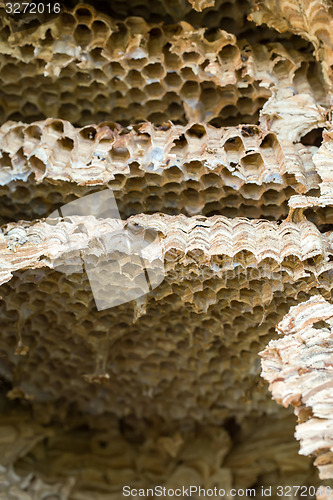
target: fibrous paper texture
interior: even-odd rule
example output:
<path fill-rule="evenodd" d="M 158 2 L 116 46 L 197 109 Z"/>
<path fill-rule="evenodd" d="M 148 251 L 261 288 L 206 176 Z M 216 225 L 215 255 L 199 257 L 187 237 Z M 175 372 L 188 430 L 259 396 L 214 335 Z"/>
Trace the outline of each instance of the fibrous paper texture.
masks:
<path fill-rule="evenodd" d="M 0 3 L 0 328 L 0 500 L 119 500 L 126 484 L 134 488 L 199 486 L 226 490 L 252 488 L 256 498 L 270 487 L 273 500 L 289 494 L 287 488 L 297 484 L 319 500 L 332 498 L 332 372 L 333 203 L 332 172 L 333 159 L 331 9 L 326 1 L 157 0 L 153 2 L 132 0 L 63 4 L 58 15 L 21 19 L 6 13 L 6 4 Z"/>

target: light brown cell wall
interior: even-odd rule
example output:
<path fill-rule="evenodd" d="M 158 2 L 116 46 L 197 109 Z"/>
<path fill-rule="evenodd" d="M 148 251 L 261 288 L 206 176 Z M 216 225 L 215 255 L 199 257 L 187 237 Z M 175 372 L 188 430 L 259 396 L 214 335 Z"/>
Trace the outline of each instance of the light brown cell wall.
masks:
<path fill-rule="evenodd" d="M 333 170 L 331 6 L 324 0 L 253 1 L 241 0 L 134 0 L 70 4 L 66 1 L 59 16 L 28 26 L 28 20 L 12 21 L 0 1 L 0 349 L 0 500 L 120 500 L 125 485 L 135 488 L 198 486 L 205 488 L 250 488 L 259 499 L 262 489 L 272 488 L 271 500 L 282 498 L 277 487 L 302 486 L 312 498 L 330 500 L 329 482 L 332 477 L 332 404 Z M 108 197 L 110 204 L 97 206 L 91 201 Z M 111 299 L 119 303 L 114 307 L 103 307 Z"/>

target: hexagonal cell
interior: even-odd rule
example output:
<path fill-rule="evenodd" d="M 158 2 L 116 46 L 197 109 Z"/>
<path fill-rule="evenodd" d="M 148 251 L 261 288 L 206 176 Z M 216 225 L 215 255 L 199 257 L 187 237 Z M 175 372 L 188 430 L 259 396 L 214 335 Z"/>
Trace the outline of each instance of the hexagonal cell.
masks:
<path fill-rule="evenodd" d="M 196 63 L 200 58 L 200 54 L 196 52 L 192 51 L 188 51 L 190 52 L 184 52 L 183 56 L 183 60 L 186 64 L 188 62 L 191 63 Z"/>
<path fill-rule="evenodd" d="M 160 28 L 154 28 L 149 31 L 149 38 L 147 44 L 148 53 L 150 58 L 154 59 L 156 57 L 160 58 L 159 57 L 162 52 L 164 44 L 165 44 L 165 36 L 163 32 Z"/>
<path fill-rule="evenodd" d="M 218 174 L 212 173 L 206 173 L 201 177 L 201 181 L 204 187 L 207 188 L 218 186 L 221 184 L 221 178 Z"/>
<path fill-rule="evenodd" d="M 141 74 L 141 72 L 133 69 L 129 71 L 126 76 L 126 80 L 130 87 L 139 87 L 139 88 L 145 85 L 145 81 Z"/>
<path fill-rule="evenodd" d="M 164 65 L 167 71 L 168 70 L 178 70 L 180 69 L 182 65 L 181 60 L 178 55 L 172 52 L 171 51 L 171 45 L 170 43 L 166 43 L 163 48 L 164 60 Z"/>
<path fill-rule="evenodd" d="M 94 37 L 94 40 L 95 44 L 101 43 L 105 44 L 105 39 L 108 39 L 110 35 L 110 29 L 104 21 L 97 19 L 95 19 L 91 25 L 91 29 L 93 33 Z"/>
<path fill-rule="evenodd" d="M 225 45 L 220 51 L 218 55 L 219 58 L 222 64 L 226 64 L 230 65 L 235 64 L 235 63 L 239 57 L 239 49 L 237 46 L 228 44 L 230 45 Z"/>
<path fill-rule="evenodd" d="M 196 123 L 186 130 L 186 135 L 191 138 L 195 138 L 202 139 L 206 134 L 206 130 L 204 125 L 202 124 Z"/>
<path fill-rule="evenodd" d="M 281 60 L 277 62 L 276 62 L 273 67 L 273 72 L 276 76 L 278 78 L 288 78 L 293 68 L 293 64 L 291 61 L 285 60 Z"/>
<path fill-rule="evenodd" d="M 63 137 L 65 138 L 58 139 L 57 142 L 57 149 L 60 151 L 66 152 L 70 152 L 73 150 L 74 144 L 73 140 L 67 137 Z"/>
<path fill-rule="evenodd" d="M 156 82 L 151 84 L 146 85 L 145 90 L 148 96 L 156 98 L 161 97 L 165 94 L 165 90 L 163 86 L 160 83 Z"/>
<path fill-rule="evenodd" d="M 27 44 L 22 47 L 20 47 L 20 51 L 21 53 L 22 59 L 28 61 L 33 58 L 34 58 L 34 46 L 29 44 Z"/>
<path fill-rule="evenodd" d="M 180 76 L 175 72 L 168 72 L 165 77 L 164 80 L 166 87 L 177 88 L 178 88 L 181 86 L 182 82 L 182 80 Z"/>
<path fill-rule="evenodd" d="M 95 47 L 95 48 L 91 50 L 90 54 L 92 59 L 94 63 L 94 65 L 99 66 L 104 64 L 108 61 L 107 60 L 103 55 L 103 47 Z"/>
<path fill-rule="evenodd" d="M 74 34 L 74 38 L 80 47 L 85 47 L 91 43 L 93 36 L 93 35 L 89 27 L 84 24 L 78 24 L 75 29 Z"/>
<path fill-rule="evenodd" d="M 193 81 L 185 82 L 181 89 L 180 92 L 181 97 L 185 100 L 191 100 L 193 99 L 198 100 L 198 99 L 200 95 L 200 87 L 198 83 Z"/>
<path fill-rule="evenodd" d="M 40 141 L 42 134 L 42 129 L 37 125 L 31 125 L 24 130 L 24 134 L 27 139 L 35 139 L 37 143 L 39 141 Z"/>
<path fill-rule="evenodd" d="M 238 163 L 241 154 L 245 152 L 245 148 L 242 139 L 238 136 L 234 136 L 236 137 L 231 137 L 227 139 L 227 140 L 224 144 L 224 148 L 227 154 L 229 161 L 232 162 Z"/>
<path fill-rule="evenodd" d="M 264 170 L 264 165 L 262 157 L 259 153 L 250 153 L 243 157 L 240 162 L 241 168 L 239 168 L 239 171 L 242 172 L 248 182 L 251 181 L 253 182 L 259 179 L 261 175 Z"/>
<path fill-rule="evenodd" d="M 219 94 L 215 85 L 214 84 L 204 83 L 206 84 L 201 84 L 201 92 L 200 99 L 202 102 L 205 109 L 211 111 L 215 109 L 219 104 L 220 103 Z"/>
<path fill-rule="evenodd" d="M 156 80 L 160 81 L 164 76 L 165 71 L 162 64 L 158 63 L 150 63 L 145 66 L 142 72 L 145 77 L 147 78 L 149 84 L 152 80 Z"/>
<path fill-rule="evenodd" d="M 242 115 L 251 114 L 257 109 L 257 105 L 248 97 L 242 97 L 238 99 L 237 103 L 237 107 Z"/>
<path fill-rule="evenodd" d="M 252 200 L 260 200 L 261 197 L 266 188 L 265 186 L 259 186 L 255 184 L 245 184 L 242 188 L 242 195 L 243 195 L 245 199 Z M 247 173 L 247 179 L 249 182 L 255 178 L 255 174 L 251 177 L 249 173 Z"/>
<path fill-rule="evenodd" d="M 58 120 L 52 120 L 46 125 L 46 129 L 52 134 L 61 135 L 64 133 L 64 124 L 62 121 Z"/>
<path fill-rule="evenodd" d="M 181 134 L 178 139 L 174 139 L 172 149 L 171 147 L 170 153 L 177 153 L 182 151 L 189 146 L 186 138 L 184 134 Z"/>
<path fill-rule="evenodd" d="M 71 13 L 67 12 L 66 12 L 62 14 L 60 18 L 61 29 L 65 31 L 65 32 L 69 32 L 74 30 L 77 23 L 76 22 L 75 18 Z"/>
<path fill-rule="evenodd" d="M 125 147 L 119 147 L 113 146 L 111 151 L 110 152 L 110 156 L 112 161 L 119 162 L 123 162 L 129 159 L 130 158 L 130 154 L 127 148 Z"/>
<path fill-rule="evenodd" d="M 18 81 L 20 77 L 20 69 L 16 65 L 12 63 L 7 63 L 2 69 L 2 77 L 6 82 L 13 82 L 13 83 Z M 21 70 L 24 74 L 25 73 L 23 69 L 23 65 Z"/>
<path fill-rule="evenodd" d="M 145 57 L 141 57 L 139 58 L 132 58 L 127 60 L 127 65 L 129 69 L 135 69 L 142 72 L 142 70 L 149 62 L 149 60 Z"/>
<path fill-rule="evenodd" d="M 185 162 L 183 165 L 184 172 L 186 177 L 189 175 L 193 178 L 200 179 L 201 175 L 204 173 L 205 169 L 203 166 L 202 162 L 195 160 L 193 160 L 189 162 Z M 198 187 L 200 191 L 200 186 L 198 186 Z"/>
<path fill-rule="evenodd" d="M 198 78 L 192 67 L 184 66 L 186 67 L 181 68 L 180 71 L 181 76 L 184 82 L 189 81 L 197 81 L 198 79 Z"/>
<path fill-rule="evenodd" d="M 42 175 L 45 173 L 46 169 L 46 164 L 39 158 L 33 155 L 32 154 L 29 159 L 29 162 L 33 171 L 36 173 L 36 179 L 38 174 L 41 175 Z"/>
<path fill-rule="evenodd" d="M 95 128 L 90 126 L 89 128 L 89 126 L 82 128 L 79 132 L 79 138 L 80 142 L 82 141 L 86 142 L 88 141 L 89 143 L 94 142 L 96 135 L 96 130 Z"/>
<path fill-rule="evenodd" d="M 118 22 L 114 31 L 109 38 L 107 42 L 106 46 L 110 51 L 111 53 L 118 49 L 123 49 L 121 48 L 126 47 L 127 40 L 129 36 L 128 28 L 127 28 L 126 24 L 122 22 Z"/>

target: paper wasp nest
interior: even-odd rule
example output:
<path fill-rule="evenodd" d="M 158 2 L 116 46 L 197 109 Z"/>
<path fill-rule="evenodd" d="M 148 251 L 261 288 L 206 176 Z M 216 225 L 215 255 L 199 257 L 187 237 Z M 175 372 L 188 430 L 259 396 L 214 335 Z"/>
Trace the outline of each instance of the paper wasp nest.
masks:
<path fill-rule="evenodd" d="M 333 477 L 333 450 L 332 399 L 331 393 L 332 381 L 332 330 L 333 306 L 320 296 L 315 296 L 308 301 L 293 308 L 285 317 L 276 329 L 285 336 L 280 339 L 271 341 L 266 349 L 262 354 L 263 360 L 263 377 L 270 382 L 270 386 L 274 399 L 286 406 L 293 405 L 299 422 L 296 429 L 296 438 L 301 441 L 300 453 L 307 455 L 316 455 L 315 463 L 319 469 L 321 478 L 325 479 Z"/>
<path fill-rule="evenodd" d="M 281 498 L 279 487 L 303 486 L 309 498 L 329 499 L 333 490 L 317 478 L 316 464 L 322 480 L 333 478 L 332 377 L 333 199 L 332 176 L 333 165 L 331 9 L 324 0 L 278 2 L 207 0 L 130 0 L 83 3 L 66 1 L 59 14 L 45 20 L 16 18 L 8 14 L 6 4 L 0 3 L 0 316 L 0 500 L 119 500 L 126 485 L 135 488 L 217 487 L 226 491 L 253 489 L 256 497 L 272 487 L 270 498 Z M 272 400 L 271 394 L 284 406 L 292 405 L 299 420 L 294 440 L 295 416 Z"/>

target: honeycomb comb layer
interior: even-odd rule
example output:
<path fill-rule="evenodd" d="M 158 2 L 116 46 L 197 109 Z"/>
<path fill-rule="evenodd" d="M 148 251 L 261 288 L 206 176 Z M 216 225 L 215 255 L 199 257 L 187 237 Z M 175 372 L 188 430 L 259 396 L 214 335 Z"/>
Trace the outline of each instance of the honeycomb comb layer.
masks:
<path fill-rule="evenodd" d="M 207 489 L 216 486 L 228 490 L 233 487 L 250 488 L 255 482 L 258 492 L 265 482 L 270 481 L 272 486 L 278 485 L 285 467 L 285 457 L 288 453 L 288 472 L 284 474 L 284 479 L 296 484 L 301 477 L 302 484 L 315 484 L 309 459 L 299 459 L 296 443 L 292 435 L 292 416 L 285 417 L 267 416 L 266 420 L 271 426 L 263 425 L 265 418 L 248 418 L 239 424 L 239 439 L 233 453 L 233 443 L 226 429 L 222 427 L 197 427 L 189 428 L 166 427 L 158 428 L 155 421 L 149 425 L 129 420 L 121 422 L 111 418 L 105 426 L 94 430 L 84 430 L 78 426 L 69 430 L 49 425 L 37 425 L 25 408 L 10 409 L 0 418 L 0 450 L 11 450 L 11 465 L 3 466 L 1 456 L 1 488 L 5 482 L 12 485 L 6 497 L 22 500 L 51 497 L 60 500 L 88 500 L 93 496 L 99 500 L 117 500 L 125 484 L 138 488 L 151 488 L 155 483 L 170 488 L 177 488 L 180 484 L 200 486 Z M 23 438 L 31 446 L 24 450 L 17 448 L 17 442 Z M 33 442 L 38 426 L 40 434 L 39 442 Z M 263 462 L 263 466 L 258 469 L 258 462 Z M 46 432 L 49 439 L 42 439 Z M 200 496 L 192 495 L 196 500 Z"/>
<path fill-rule="evenodd" d="M 332 388 L 333 372 L 332 367 L 333 345 L 333 305 L 328 302 L 320 295 L 316 295 L 304 303 L 292 308 L 277 327 L 278 331 L 283 337 L 276 340 L 272 340 L 261 354 L 262 358 L 262 376 L 270 383 L 269 388 L 275 400 L 284 406 L 292 405 L 298 418 L 295 436 L 301 443 L 300 454 L 316 456 L 315 464 L 318 468 L 321 479 L 333 478 L 333 430 L 332 407 Z"/>
<path fill-rule="evenodd" d="M 0 128 L 0 178 L 1 216 L 3 222 L 44 217 L 69 201 L 92 192 L 92 186 L 103 188 L 107 186 L 113 190 L 122 216 L 127 217 L 139 212 L 153 213 L 158 211 L 171 214 L 202 215 L 223 214 L 231 217 L 245 215 L 249 218 L 284 218 L 288 213 L 287 201 L 293 194 L 319 190 L 319 177 L 312 159 L 312 149 L 300 143 L 294 144 L 290 141 L 279 141 L 275 134 L 261 129 L 256 126 L 244 126 L 220 129 L 200 123 L 182 127 L 169 123 L 157 128 L 148 123 L 126 129 L 111 123 L 90 126 L 80 129 L 74 128 L 69 122 L 49 119 L 31 125 L 13 122 L 7 123 Z"/>
<path fill-rule="evenodd" d="M 26 477 L 22 477 L 15 472 L 11 466 L 7 467 L 0 466 L 0 478 L 1 498 L 5 500 L 9 499 L 18 500 L 35 500 L 41 498 L 50 498 L 58 500 L 69 500 L 69 494 L 72 486 L 69 481 L 65 481 L 56 485 L 43 482 L 40 478 L 35 478 L 33 474 Z"/>
<path fill-rule="evenodd" d="M 312 55 L 285 47 L 279 43 L 250 45 L 244 41 L 237 42 L 235 35 L 219 30 L 211 41 L 203 28 L 195 29 L 186 22 L 164 27 L 160 23 L 148 25 L 142 18 L 132 17 L 118 22 L 104 15 L 97 14 L 93 7 L 80 4 L 74 11 L 64 13 L 49 23 L 43 24 L 31 33 L 19 32 L 8 35 L 8 25 L 3 28 L 5 40 L 0 49 L 2 123 L 9 119 L 30 121 L 51 116 L 82 125 L 111 119 L 126 124 L 146 120 L 159 124 L 169 120 L 179 123 L 208 121 L 217 126 L 258 122 L 259 111 L 277 88 L 284 90 L 283 98 L 297 94 L 308 96 L 315 108 L 330 104 L 322 80 L 320 67 Z"/>
<path fill-rule="evenodd" d="M 198 7 L 202 7 L 201 11 L 197 10 L 188 0 L 171 0 L 173 1 L 158 0 L 148 5 L 140 0 L 128 0 L 126 3 L 121 0 L 114 0 L 107 2 L 100 0 L 92 0 L 84 3 L 90 5 L 96 9 L 99 13 L 108 15 L 118 19 L 124 19 L 128 17 L 141 17 L 150 23 L 164 22 L 166 24 L 176 23 L 183 20 L 191 23 L 198 27 L 219 27 L 225 30 L 224 26 L 232 29 L 227 31 L 237 32 L 246 28 L 253 23 L 249 23 L 246 19 L 247 14 L 251 12 L 251 4 L 246 0 L 242 2 L 242 9 L 239 8 L 239 0 L 218 0 L 215 2 L 212 0 L 192 0 Z M 76 6 L 80 9 L 79 1 L 70 1 L 66 0 L 62 3 L 62 7 L 69 10 Z M 12 25 L 17 26 L 14 18 L 10 19 Z M 2 8 L 5 2 L 0 2 Z M 210 6 L 206 5 L 208 3 L 212 4 Z"/>
<path fill-rule="evenodd" d="M 51 481 L 44 482 L 40 475 L 35 474 L 32 472 L 20 474 L 15 469 L 14 465 L 16 461 L 28 455 L 41 442 L 45 442 L 56 434 L 56 428 L 49 427 L 45 428 L 32 419 L 31 415 L 27 410 L 10 408 L 2 394 L 1 399 L 1 407 L 2 413 L 0 425 L 0 448 L 1 452 L 0 467 L 0 498 L 6 500 L 32 500 L 48 498 L 53 498 L 57 500 L 68 500 L 70 491 L 73 486 L 73 478 L 64 477 L 58 482 L 51 477 Z"/>
<path fill-rule="evenodd" d="M 254 5 L 254 10 L 250 17 L 254 21 L 258 24 L 266 24 L 282 33 L 287 32 L 292 32 L 300 35 L 311 42 L 314 46 L 317 59 L 321 61 L 326 79 L 330 87 L 332 86 L 333 40 L 332 30 L 333 26 L 333 18 L 330 4 L 325 0 L 301 0 L 298 2 L 287 0 L 278 1 L 274 0 L 270 0 L 263 2 L 260 0 L 255 0 Z"/>
<path fill-rule="evenodd" d="M 143 215 L 133 217 L 126 222 L 130 227 L 159 233 L 165 264 L 165 280 L 143 300 L 100 311 L 96 310 L 87 278 L 80 273 L 66 274 L 47 268 L 60 256 L 65 263 L 75 251 L 86 249 L 85 266 L 98 266 L 108 262 L 108 255 L 101 256 L 98 241 L 115 226 L 111 219 L 97 220 L 93 217 L 73 217 L 63 222 L 8 225 L 4 230 L 1 243 L 1 328 L 4 333 L 0 343 L 2 376 L 14 385 L 9 397 L 27 399 L 44 414 L 64 421 L 78 414 L 103 420 L 111 414 L 121 417 L 132 413 L 138 418 L 151 418 L 155 415 L 170 421 L 190 418 L 202 423 L 218 425 L 227 417 L 271 412 L 274 404 L 258 387 L 260 378 L 257 352 L 265 346 L 274 333 L 274 327 L 292 305 L 320 291 L 330 299 L 332 284 L 332 233 L 321 234 L 313 224 L 305 221 L 296 224 L 287 221 L 279 223 L 241 219 L 160 216 Z M 123 249 L 119 271 L 127 282 L 128 256 Z M 149 274 L 159 257 L 153 247 L 145 267 Z M 64 243 L 66 237 L 75 238 L 70 252 Z M 109 293 L 103 279 L 102 292 Z"/>
<path fill-rule="evenodd" d="M 307 456 L 298 462 L 291 418 L 268 397 L 259 375 L 260 365 L 257 353 L 275 336 L 274 327 L 292 306 L 318 293 L 331 302 L 333 227 L 328 225 L 332 204 L 330 173 L 330 131 L 324 133 L 324 146 L 318 150 L 319 128 L 331 126 L 330 33 L 331 16 L 322 1 L 298 1 L 299 13 L 282 2 L 276 9 L 281 23 L 286 12 L 293 31 L 314 42 L 315 49 L 289 32 L 280 36 L 268 28 L 254 29 L 254 23 L 246 20 L 249 4 L 246 0 L 216 0 L 215 5 L 195 13 L 213 0 L 157 0 L 151 5 L 140 0 L 104 2 L 106 12 L 116 11 L 114 20 L 83 3 L 29 32 L 12 32 L 4 16 L 0 21 L 0 121 L 23 119 L 33 125 L 7 123 L 0 172 L 3 183 L 1 217 L 10 224 L 0 230 L 0 394 L 6 393 L 16 411 L 23 405 L 27 411 L 15 416 L 0 403 L 0 496 L 7 500 L 119 500 L 124 483 L 148 487 L 157 482 L 171 487 L 186 483 L 226 487 L 256 487 L 258 497 L 262 487 L 317 484 Z M 163 259 L 165 280 L 145 296 L 111 309 L 97 311 L 88 277 L 93 266 L 100 283 L 93 293 L 117 296 L 135 285 L 135 293 L 147 291 L 142 282 L 142 259 L 133 266 L 132 254 L 120 238 L 113 249 L 108 238 L 121 224 L 119 220 L 76 217 L 14 224 L 13 219 L 42 217 L 73 199 L 95 191 L 112 186 L 124 218 L 138 211 L 185 212 L 192 216 L 140 215 L 125 221 L 123 229 L 137 237 L 159 235 L 158 243 L 145 250 L 145 277 L 151 280 Z M 165 152 L 165 138 L 181 125 L 185 128 L 171 140 L 180 164 L 171 172 L 167 163 L 175 152 Z M 160 130 L 145 124 L 144 147 L 151 158 L 138 155 L 142 133 L 135 123 L 144 120 L 163 125 Z M 273 223 L 262 220 L 230 219 L 236 215 L 281 219 L 287 215 L 287 199 L 291 210 L 286 221 Z M 214 133 L 207 122 L 216 127 L 259 123 L 260 129 L 249 125 Z M 91 125 L 111 118 L 134 127 L 125 130 L 114 124 Z M 317 454 L 321 466 L 327 465 L 332 455 L 322 448 Z M 69 119 L 69 124 L 50 120 L 40 125 L 34 121 L 51 116 Z M 59 141 L 59 149 L 45 140 L 45 130 Z M 108 147 L 113 139 L 128 141 L 130 146 Z M 207 137 L 219 143 L 215 150 L 204 143 Z M 203 218 L 218 211 L 229 217 Z M 84 131 L 69 126 L 90 124 Z M 103 271 L 109 264 L 114 271 L 112 276 Z M 182 176 L 171 183 L 174 172 Z M 193 147 L 195 158 L 187 161 Z"/>

